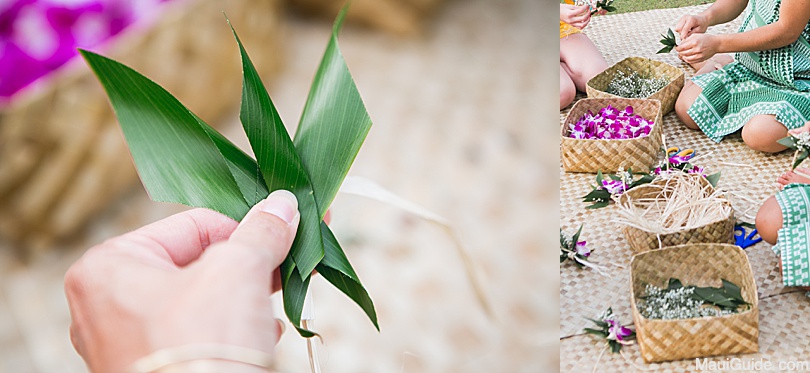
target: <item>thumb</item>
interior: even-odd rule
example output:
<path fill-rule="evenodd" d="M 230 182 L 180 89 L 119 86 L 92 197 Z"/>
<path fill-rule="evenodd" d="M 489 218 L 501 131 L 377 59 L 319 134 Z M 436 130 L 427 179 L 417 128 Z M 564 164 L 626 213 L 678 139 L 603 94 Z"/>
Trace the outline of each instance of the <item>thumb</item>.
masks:
<path fill-rule="evenodd" d="M 251 276 L 256 275 L 269 279 L 273 272 L 284 260 L 292 245 L 300 219 L 296 196 L 287 190 L 277 190 L 272 193 L 264 200 L 256 204 L 247 214 L 231 235 L 227 241 L 220 244 L 213 245 L 206 250 L 203 261 L 207 255 L 208 261 L 216 266 L 222 266 L 233 269 L 238 268 Z"/>

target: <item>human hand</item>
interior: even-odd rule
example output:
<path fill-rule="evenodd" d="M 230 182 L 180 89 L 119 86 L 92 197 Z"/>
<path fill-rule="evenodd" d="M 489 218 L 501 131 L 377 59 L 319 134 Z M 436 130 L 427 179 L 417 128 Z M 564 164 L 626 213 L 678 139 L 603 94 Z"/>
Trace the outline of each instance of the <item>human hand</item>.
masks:
<path fill-rule="evenodd" d="M 719 52 L 720 45 L 719 40 L 716 35 L 702 34 L 695 33 L 682 41 L 675 49 L 679 53 L 679 57 L 684 61 L 691 64 L 702 62 L 707 60 Z"/>
<path fill-rule="evenodd" d="M 705 33 L 709 26 L 708 21 L 706 17 L 701 15 L 684 15 L 678 22 L 674 30 L 679 33 L 682 41 L 684 40 L 693 34 L 700 33 L 700 34 Z"/>
<path fill-rule="evenodd" d="M 286 191 L 276 191 L 251 209 L 240 224 L 214 211 L 198 209 L 183 212 L 107 241 L 88 250 L 66 273 L 65 288 L 71 314 L 71 341 L 92 372 L 123 372 L 138 359 L 165 348 L 196 344 L 220 344 L 238 346 L 271 353 L 280 336 L 282 325 L 273 316 L 270 293 L 280 287 L 277 268 L 285 258 L 292 244 L 300 218 L 295 195 Z M 253 372 L 256 368 L 247 364 L 210 360 L 221 371 Z"/>
<path fill-rule="evenodd" d="M 591 19 L 590 8 L 588 5 L 577 6 L 568 4 L 560 4 L 560 20 L 574 27 L 581 29 L 585 28 Z"/>
<path fill-rule="evenodd" d="M 806 132 L 810 132 L 810 121 L 809 121 L 805 123 L 805 125 L 799 128 L 789 130 L 787 134 L 794 136 L 798 135 L 801 133 Z"/>

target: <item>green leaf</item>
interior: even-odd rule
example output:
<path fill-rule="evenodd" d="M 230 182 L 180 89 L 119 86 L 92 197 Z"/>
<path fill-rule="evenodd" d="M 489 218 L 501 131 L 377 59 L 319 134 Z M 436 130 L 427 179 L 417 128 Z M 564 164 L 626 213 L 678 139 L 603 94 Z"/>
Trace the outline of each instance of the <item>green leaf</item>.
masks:
<path fill-rule="evenodd" d="M 284 189 L 292 191 L 296 196 L 301 217 L 295 240 L 290 251 L 302 280 L 313 271 L 325 254 L 319 226 L 321 221 L 307 171 L 303 167 L 291 139 L 258 74 L 236 32 L 231 25 L 231 29 L 240 49 L 243 73 L 243 86 L 240 119 L 258 162 L 265 184 L 270 191 Z"/>
<path fill-rule="evenodd" d="M 607 190 L 601 189 L 594 189 L 586 195 L 582 197 L 584 202 L 598 201 L 605 200 L 610 200 L 610 194 Z"/>
<path fill-rule="evenodd" d="M 330 40 L 311 87 L 294 140 L 295 145 L 302 162 L 310 177 L 320 217 L 323 218 L 357 154 L 372 124 L 365 107 L 339 48 L 337 37 L 348 8 L 348 3 L 338 15 L 334 23 Z"/>
<path fill-rule="evenodd" d="M 657 54 L 668 53 L 674 48 L 674 47 L 670 45 L 667 45 L 656 52 Z"/>
<path fill-rule="evenodd" d="M 777 140 L 777 143 L 792 149 L 797 149 L 798 146 L 796 140 L 797 139 L 792 136 L 788 136 Z"/>
<path fill-rule="evenodd" d="M 675 37 L 675 36 L 671 28 L 669 29 L 668 30 L 667 37 L 674 42 L 676 40 Z"/>
<path fill-rule="evenodd" d="M 376 312 L 373 303 L 347 259 L 337 240 L 327 225 L 322 222 L 321 228 L 325 250 L 325 255 L 320 264 L 316 267 L 318 272 L 327 280 L 352 299 L 366 314 L 379 332 Z"/>
<path fill-rule="evenodd" d="M 622 346 L 621 344 L 616 341 L 611 340 L 609 343 L 611 350 L 612 353 L 617 353 L 621 350 Z"/>
<path fill-rule="evenodd" d="M 584 328 L 583 330 L 584 332 L 598 336 L 602 338 L 607 338 L 608 334 L 601 330 L 589 328 Z"/>
<path fill-rule="evenodd" d="M 602 182 L 604 179 L 603 175 L 600 169 L 597 172 L 596 179 L 597 187 L 602 186 Z"/>
<path fill-rule="evenodd" d="M 575 247 L 576 243 L 577 243 L 581 233 L 584 225 L 582 224 L 581 224 L 578 230 L 572 237 L 572 248 Z"/>
<path fill-rule="evenodd" d="M 218 147 L 196 116 L 163 88 L 127 66 L 89 51 L 80 50 L 81 54 L 98 78 L 107 93 L 122 129 L 140 177 L 151 198 L 156 201 L 179 203 L 195 207 L 206 207 L 222 213 L 236 220 L 241 220 L 250 208 L 231 172 L 231 168 Z M 233 157 L 230 161 L 234 162 L 240 157 Z M 218 144 L 227 147 L 225 143 Z"/>
<path fill-rule="evenodd" d="M 723 287 L 726 293 L 731 298 L 740 302 L 744 302 L 741 292 L 741 288 L 735 284 L 722 278 Z"/>
<path fill-rule="evenodd" d="M 721 172 L 716 172 L 716 173 L 706 176 L 707 181 L 713 186 L 711 187 L 716 187 L 719 180 L 721 176 Z"/>
<path fill-rule="evenodd" d="M 318 334 L 300 327 L 301 321 L 301 316 L 308 287 L 310 282 L 311 276 L 307 276 L 303 281 L 290 255 L 288 255 L 282 263 L 280 267 L 282 286 L 282 294 L 285 313 L 292 324 L 297 330 L 302 337 L 309 338 Z"/>
<path fill-rule="evenodd" d="M 670 278 L 668 282 L 668 285 L 667 290 L 678 289 L 683 287 L 683 286 L 680 280 L 679 279 L 671 278 Z"/>

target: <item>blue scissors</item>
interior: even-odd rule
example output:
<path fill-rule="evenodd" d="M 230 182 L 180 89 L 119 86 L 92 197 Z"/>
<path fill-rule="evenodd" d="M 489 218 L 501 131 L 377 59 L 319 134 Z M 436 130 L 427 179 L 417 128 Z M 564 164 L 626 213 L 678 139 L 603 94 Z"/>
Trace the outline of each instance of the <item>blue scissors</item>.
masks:
<path fill-rule="evenodd" d="M 753 245 L 763 240 L 758 234 L 757 228 L 752 229 L 750 233 L 746 237 L 746 230 L 741 224 L 737 224 L 734 228 L 734 232 L 735 244 L 743 249 L 745 249 Z"/>

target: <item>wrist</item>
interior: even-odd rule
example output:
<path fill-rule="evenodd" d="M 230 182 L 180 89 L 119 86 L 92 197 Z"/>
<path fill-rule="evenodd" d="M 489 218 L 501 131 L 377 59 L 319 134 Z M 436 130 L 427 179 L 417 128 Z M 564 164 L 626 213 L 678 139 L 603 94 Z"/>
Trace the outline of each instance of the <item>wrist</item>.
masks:
<path fill-rule="evenodd" d="M 700 18 L 700 24 L 705 27 L 707 28 L 711 26 L 715 25 L 714 18 L 712 14 L 711 9 L 707 9 L 706 11 L 699 13 L 696 17 Z"/>

